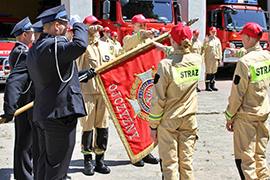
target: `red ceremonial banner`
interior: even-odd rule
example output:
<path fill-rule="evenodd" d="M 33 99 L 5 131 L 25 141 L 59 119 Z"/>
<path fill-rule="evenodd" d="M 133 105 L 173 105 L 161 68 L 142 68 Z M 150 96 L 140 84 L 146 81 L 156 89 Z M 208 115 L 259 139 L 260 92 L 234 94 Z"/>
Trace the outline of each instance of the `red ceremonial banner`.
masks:
<path fill-rule="evenodd" d="M 104 99 L 118 133 L 126 149 L 132 163 L 134 163 L 141 159 L 151 152 L 155 146 L 153 141 L 150 136 L 150 132 L 148 115 L 150 110 L 152 95 L 153 80 L 157 68 L 158 62 L 166 56 L 163 52 L 157 50 L 153 43 L 149 43 L 141 47 L 132 50 L 118 58 L 104 65 L 98 73 L 98 83 Z M 168 43 L 168 35 L 165 35 L 153 40 L 163 43 L 161 44 Z"/>

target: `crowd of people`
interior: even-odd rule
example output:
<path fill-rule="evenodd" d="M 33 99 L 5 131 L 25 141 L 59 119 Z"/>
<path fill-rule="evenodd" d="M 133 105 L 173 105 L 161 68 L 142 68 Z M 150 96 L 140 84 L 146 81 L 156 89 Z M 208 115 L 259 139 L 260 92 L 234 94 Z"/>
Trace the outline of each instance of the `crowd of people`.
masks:
<path fill-rule="evenodd" d="M 42 179 L 66 179 L 68 169 L 75 143 L 76 126 L 78 118 L 82 127 L 81 149 L 84 159 L 84 175 L 92 175 L 96 172 L 107 174 L 111 171 L 104 161 L 109 135 L 108 113 L 100 91 L 95 81 L 96 68 L 129 51 L 151 41 L 160 50 L 165 52 L 167 56 L 159 62 L 155 76 L 149 117 L 150 121 L 151 137 L 158 145 L 160 159 L 155 157 L 150 153 L 133 165 L 143 167 L 144 163 L 161 164 L 163 178 L 167 180 L 184 179 L 194 179 L 192 163 L 194 150 L 197 137 L 197 121 L 195 115 L 197 111 L 197 92 L 201 91 L 198 86 L 202 63 L 205 62 L 205 91 L 219 91 L 215 85 L 215 75 L 217 71 L 218 65 L 222 58 L 222 50 L 220 40 L 216 37 L 217 27 L 211 27 L 203 43 L 198 40 L 200 32 L 196 29 L 191 31 L 190 27 L 182 23 L 175 25 L 169 32 L 163 26 L 159 30 L 153 29 L 146 30 L 148 21 L 142 14 L 135 15 L 131 21 L 134 34 L 123 37 L 123 48 L 117 40 L 118 35 L 116 31 L 111 31 L 109 27 L 102 27 L 100 21 L 93 15 L 87 16 L 81 24 L 79 16 L 68 18 L 64 4 L 44 11 L 36 18 L 41 20 L 32 25 L 28 17 L 18 22 L 11 33 L 16 37 L 16 43 L 9 57 L 11 72 L 7 80 L 4 97 L 4 118 L 8 121 L 12 120 L 16 109 L 34 100 L 34 107 L 15 117 L 14 178 L 19 180 Z M 269 179 L 269 172 L 266 161 L 265 152 L 269 137 L 268 123 L 269 105 L 268 95 L 270 71 L 262 71 L 270 64 L 270 56 L 268 51 L 263 51 L 259 43 L 263 30 L 257 23 L 247 23 L 241 32 L 244 48 L 240 50 L 230 49 L 231 53 L 240 57 L 236 67 L 229 103 L 225 113 L 228 131 L 234 131 L 235 160 L 241 179 Z M 156 36 L 169 33 L 171 46 L 166 46 L 153 41 Z M 192 77 L 183 75 L 180 71 L 194 71 Z M 96 164 L 92 163 L 94 154 Z"/>

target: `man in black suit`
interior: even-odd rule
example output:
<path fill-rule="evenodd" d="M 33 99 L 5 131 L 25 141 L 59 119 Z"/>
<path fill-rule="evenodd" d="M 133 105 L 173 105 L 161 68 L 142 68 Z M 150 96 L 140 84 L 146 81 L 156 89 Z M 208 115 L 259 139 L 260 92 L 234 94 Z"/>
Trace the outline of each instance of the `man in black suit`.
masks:
<path fill-rule="evenodd" d="M 31 86 L 30 80 L 28 79 L 28 75 L 24 73 L 26 69 L 25 67 L 26 63 L 26 59 L 28 52 L 28 48 L 29 44 L 33 42 L 34 38 L 34 34 L 33 30 L 32 25 L 28 17 L 26 17 L 15 25 L 11 33 L 16 37 L 16 43 L 9 56 L 9 62 L 11 69 L 11 73 L 7 79 L 4 97 L 4 110 L 5 114 L 4 117 L 8 121 L 12 120 L 14 112 L 19 108 L 25 105 L 31 100 L 29 90 Z M 32 113 L 32 109 L 31 109 L 15 117 L 15 132 L 14 155 L 14 179 L 22 179 L 29 180 L 34 178 L 32 176 L 33 164 L 31 160 L 33 156 L 32 149 L 32 130 L 33 126 L 31 117 Z"/>
<path fill-rule="evenodd" d="M 73 41 L 69 42 L 64 36 L 67 30 L 67 24 L 69 20 L 63 4 L 45 11 L 37 17 L 42 21 L 44 31 L 30 50 L 27 59 L 27 64 L 30 77 L 33 81 L 35 88 L 35 101 L 33 109 L 33 120 L 38 129 L 39 146 L 40 152 L 38 170 L 38 179 L 65 179 L 71 158 L 75 143 L 77 118 L 87 115 L 85 109 L 78 77 L 78 72 L 75 59 L 85 52 L 88 43 L 87 28 L 83 23 L 76 23 L 72 24 L 74 33 Z"/>

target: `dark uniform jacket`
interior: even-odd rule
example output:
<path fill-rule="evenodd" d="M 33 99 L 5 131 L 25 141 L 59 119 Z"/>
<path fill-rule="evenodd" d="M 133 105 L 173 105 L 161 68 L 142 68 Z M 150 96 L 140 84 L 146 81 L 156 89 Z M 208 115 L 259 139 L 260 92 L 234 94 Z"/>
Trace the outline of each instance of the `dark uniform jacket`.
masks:
<path fill-rule="evenodd" d="M 35 98 L 33 113 L 33 121 L 41 120 L 61 118 L 71 115 L 75 115 L 78 117 L 85 116 L 86 114 L 79 81 L 78 76 L 78 72 L 76 64 L 74 60 L 84 53 L 88 44 L 87 29 L 85 25 L 81 23 L 75 23 L 73 28 L 74 34 L 73 41 L 69 42 L 65 37 L 59 36 L 56 37 L 57 41 L 57 53 L 55 53 L 55 37 L 45 33 L 41 34 L 37 42 L 33 45 L 28 54 L 27 61 L 28 70 L 35 87 Z M 58 74 L 55 55 L 57 54 L 60 75 Z M 73 70 L 73 75 L 68 82 L 62 82 L 59 76 L 66 80 L 71 76 Z"/>
<path fill-rule="evenodd" d="M 10 54 L 9 59 L 9 63 L 11 68 L 11 72 L 7 80 L 5 89 L 4 98 L 4 110 L 5 114 L 8 114 L 13 115 L 17 108 L 19 108 L 23 106 L 29 102 L 31 100 L 28 93 L 26 93 L 27 90 L 30 82 L 27 69 L 26 59 L 28 52 L 28 48 L 27 46 L 17 42 L 14 47 Z"/>

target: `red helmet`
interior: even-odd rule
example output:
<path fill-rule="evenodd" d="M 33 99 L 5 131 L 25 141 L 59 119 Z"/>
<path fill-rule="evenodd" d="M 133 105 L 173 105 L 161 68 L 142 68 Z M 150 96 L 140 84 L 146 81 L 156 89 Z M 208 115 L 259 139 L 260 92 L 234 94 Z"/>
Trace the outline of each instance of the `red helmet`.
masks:
<path fill-rule="evenodd" d="M 86 24 L 87 23 L 92 24 L 96 22 L 99 24 L 102 24 L 101 21 L 98 20 L 95 16 L 91 15 L 89 16 L 88 16 L 84 19 L 83 23 Z"/>
<path fill-rule="evenodd" d="M 132 24 L 137 23 L 148 23 L 149 21 L 141 14 L 136 14 L 138 15 L 134 15 L 132 18 L 131 22 Z"/>
<path fill-rule="evenodd" d="M 118 33 L 116 31 L 112 31 L 111 34 L 111 36 L 116 37 L 118 36 Z"/>
<path fill-rule="evenodd" d="M 73 26 L 69 26 L 67 30 L 70 31 L 74 30 L 73 29 Z"/>
<path fill-rule="evenodd" d="M 167 30 L 166 31 L 165 27 L 160 27 L 159 31 L 162 32 L 166 32 Z"/>
<path fill-rule="evenodd" d="M 109 27 L 105 27 L 103 28 L 104 30 L 102 31 L 111 31 Z"/>
<path fill-rule="evenodd" d="M 213 26 L 208 30 L 211 31 L 215 31 L 216 33 L 217 29 L 217 28 Z"/>
<path fill-rule="evenodd" d="M 191 30 L 190 30 L 189 26 L 187 26 L 181 23 L 180 23 L 176 25 L 175 25 L 170 32 L 170 34 L 174 41 L 180 45 L 182 44 L 182 40 L 187 39 L 189 39 L 190 40 L 192 36 Z"/>
<path fill-rule="evenodd" d="M 194 29 L 196 30 L 193 30 L 193 34 L 199 34 L 199 30 L 198 29 Z"/>
<path fill-rule="evenodd" d="M 263 33 L 262 27 L 258 24 L 253 22 L 248 22 L 243 28 L 241 32 L 237 33 L 240 34 L 245 34 L 251 37 L 258 38 L 260 39 L 262 37 Z"/>

